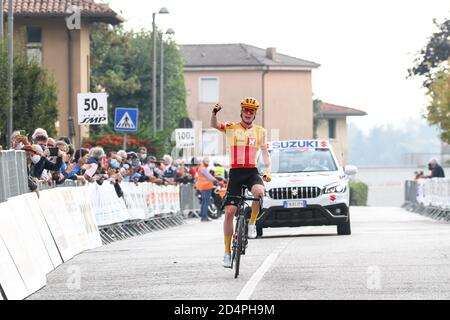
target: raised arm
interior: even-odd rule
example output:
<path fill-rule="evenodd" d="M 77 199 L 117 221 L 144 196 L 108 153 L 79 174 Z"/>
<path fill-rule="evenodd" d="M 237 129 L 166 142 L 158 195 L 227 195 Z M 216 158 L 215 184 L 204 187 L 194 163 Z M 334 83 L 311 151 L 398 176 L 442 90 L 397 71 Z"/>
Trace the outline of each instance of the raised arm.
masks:
<path fill-rule="evenodd" d="M 211 115 L 211 127 L 219 130 L 221 129 L 221 125 L 218 120 L 217 118 L 217 114 L 222 108 L 222 107 L 219 103 L 215 104 Z"/>

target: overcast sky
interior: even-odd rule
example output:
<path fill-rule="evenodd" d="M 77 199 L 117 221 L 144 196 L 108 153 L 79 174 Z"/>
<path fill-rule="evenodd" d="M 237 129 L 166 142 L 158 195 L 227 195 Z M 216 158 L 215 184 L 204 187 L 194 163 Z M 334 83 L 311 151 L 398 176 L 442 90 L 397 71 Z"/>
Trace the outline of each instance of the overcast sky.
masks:
<path fill-rule="evenodd" d="M 175 40 L 180 44 L 231 43 L 244 43 L 263 48 L 276 47 L 278 52 L 319 63 L 321 67 L 313 72 L 313 90 L 315 97 L 327 102 L 360 109 L 367 112 L 369 116 L 349 118 L 351 122 L 365 129 L 375 125 L 391 123 L 399 127 L 405 118 L 419 117 L 426 104 L 426 98 L 421 87 L 421 80 L 406 79 L 408 68 L 412 66 L 415 55 L 426 43 L 428 38 L 436 29 L 433 24 L 434 18 L 441 22 L 450 15 L 450 1 L 446 0 L 313 0 L 279 0 L 275 1 L 255 0 L 228 0 L 224 1 L 210 0 L 109 0 L 110 6 L 127 20 L 126 29 L 151 29 L 153 13 L 165 6 L 171 13 L 167 15 L 157 15 L 157 24 L 160 29 L 174 28 Z"/>

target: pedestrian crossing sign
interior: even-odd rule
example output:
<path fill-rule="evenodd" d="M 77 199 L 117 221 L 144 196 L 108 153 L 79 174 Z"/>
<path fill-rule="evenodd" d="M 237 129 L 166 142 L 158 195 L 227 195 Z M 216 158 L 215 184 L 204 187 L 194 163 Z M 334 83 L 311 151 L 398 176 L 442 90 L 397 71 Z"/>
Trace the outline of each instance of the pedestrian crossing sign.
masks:
<path fill-rule="evenodd" d="M 134 132 L 138 130 L 138 118 L 139 110 L 136 108 L 116 108 L 115 111 L 115 128 L 114 126 L 115 131 L 117 131 Z"/>

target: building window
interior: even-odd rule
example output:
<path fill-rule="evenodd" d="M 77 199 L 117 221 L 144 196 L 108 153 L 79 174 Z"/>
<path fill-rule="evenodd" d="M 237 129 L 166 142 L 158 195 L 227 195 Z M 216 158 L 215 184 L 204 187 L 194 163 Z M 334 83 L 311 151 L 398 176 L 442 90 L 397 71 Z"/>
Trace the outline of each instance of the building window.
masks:
<path fill-rule="evenodd" d="M 214 77 L 210 77 L 206 78 L 200 78 L 200 102 L 205 103 L 215 103 L 219 101 L 219 79 Z"/>
<path fill-rule="evenodd" d="M 328 122 L 328 135 L 329 139 L 336 139 L 336 119 L 329 119 Z"/>
<path fill-rule="evenodd" d="M 27 27 L 27 56 L 29 61 L 33 61 L 39 65 L 41 66 L 42 64 L 42 29 L 39 27 Z"/>

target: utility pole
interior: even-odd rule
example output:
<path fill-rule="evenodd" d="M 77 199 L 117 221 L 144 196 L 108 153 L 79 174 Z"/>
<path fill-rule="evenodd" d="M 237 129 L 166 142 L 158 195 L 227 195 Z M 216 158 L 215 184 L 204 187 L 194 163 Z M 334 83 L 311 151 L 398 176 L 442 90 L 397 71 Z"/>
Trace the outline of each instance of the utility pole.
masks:
<path fill-rule="evenodd" d="M 4 24 L 3 7 L 3 0 L 1 0 L 0 3 L 0 43 L 3 39 L 4 33 Z"/>
<path fill-rule="evenodd" d="M 157 111 L 156 86 L 156 81 L 157 83 L 156 74 L 156 28 L 155 19 L 156 13 L 153 13 L 152 34 L 152 41 L 153 39 L 152 47 L 153 51 L 152 72 L 152 96 L 153 126 L 153 133 L 154 137 L 156 137 L 157 127 L 157 123 L 156 119 L 157 115 Z"/>
<path fill-rule="evenodd" d="M 13 129 L 13 55 L 13 43 L 14 21 L 13 14 L 14 16 L 13 5 L 13 0 L 9 0 L 8 5 L 8 50 L 9 60 L 8 58 L 9 64 L 8 68 L 9 96 L 9 102 L 8 125 L 8 140 L 9 144 L 12 135 Z"/>
<path fill-rule="evenodd" d="M 164 47 L 163 36 L 163 32 L 161 32 L 160 45 L 160 69 L 161 67 L 160 74 L 160 130 L 163 131 L 164 129 Z"/>

